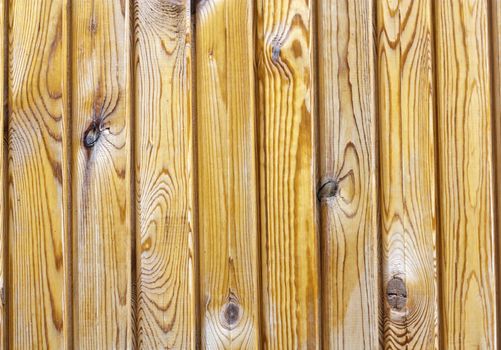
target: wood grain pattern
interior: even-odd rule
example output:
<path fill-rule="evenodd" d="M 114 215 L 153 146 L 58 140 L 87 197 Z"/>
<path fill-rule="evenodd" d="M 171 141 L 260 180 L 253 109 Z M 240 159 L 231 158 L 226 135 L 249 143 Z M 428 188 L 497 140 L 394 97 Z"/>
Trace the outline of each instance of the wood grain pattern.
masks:
<path fill-rule="evenodd" d="M 443 347 L 456 349 L 495 348 L 498 328 L 496 321 L 496 292 L 493 227 L 492 156 L 492 144 L 488 20 L 488 0 L 457 1 L 453 0 L 435 1 L 438 135 L 440 192 L 441 265 L 442 315 L 441 313 Z"/>
<path fill-rule="evenodd" d="M 336 191 L 321 198 L 322 252 L 322 309 L 323 349 L 373 349 L 378 347 L 379 340 L 378 325 L 378 225 L 377 206 L 378 200 L 376 186 L 377 177 L 376 160 L 378 156 L 376 144 L 375 63 L 374 25 L 376 20 L 372 2 L 367 0 L 318 1 L 318 16 L 319 148 L 320 186 L 333 181 Z"/>
<path fill-rule="evenodd" d="M 494 134 L 493 147 L 495 158 L 494 171 L 495 169 L 495 179 L 494 194 L 497 211 L 494 217 L 495 233 L 495 237 L 497 237 L 497 255 L 495 260 L 497 275 L 497 299 L 496 299 L 498 323 L 501 315 L 500 313 L 501 293 L 499 293 L 501 282 L 501 260 L 500 256 L 501 252 L 501 168 L 501 89 L 498 87 L 501 87 L 501 2 L 497 0 L 490 1 L 490 11 L 492 18 L 491 24 L 492 54 L 492 84 L 491 88 L 494 108 L 493 113 Z M 497 348 L 501 348 L 501 335 L 497 333 Z"/>
<path fill-rule="evenodd" d="M 432 62 L 432 10 L 430 0 L 385 1 L 378 1 L 377 9 L 379 106 L 380 184 L 382 283 L 382 329 L 381 346 L 391 349 L 406 348 L 438 348 L 438 326 L 436 248 L 436 197 Z M 391 288 L 400 284 L 404 287 L 401 296 Z"/>
<path fill-rule="evenodd" d="M 70 281 L 70 266 L 68 256 L 69 219 L 68 200 L 69 181 L 67 148 L 69 136 L 66 132 L 69 120 L 67 104 L 67 59 L 65 54 L 67 38 L 66 26 L 67 16 L 66 0 L 34 0 L 27 6 L 25 1 L 11 0 L 9 4 L 9 108 L 8 125 L 9 183 L 8 194 L 9 290 L 10 298 L 8 314 L 9 324 L 9 347 L 13 349 L 48 348 L 62 349 L 68 346 L 70 339 L 70 330 L 68 285 Z"/>
<path fill-rule="evenodd" d="M 263 305 L 263 342 L 266 349 L 279 349 L 288 348 L 313 349 L 320 348 L 320 283 L 319 279 L 320 263 L 317 223 L 316 197 L 315 132 L 313 68 L 313 2 L 306 0 L 281 0 L 273 1 L 257 0 L 257 30 L 258 46 L 257 59 L 259 83 L 259 113 L 260 204 Z"/>
<path fill-rule="evenodd" d="M 8 147 L 7 141 L 8 137 L 7 132 L 8 128 L 7 121 L 8 114 L 6 109 L 8 96 L 7 65 L 8 43 L 7 28 L 8 24 L 6 0 L 0 0 L 0 80 L 2 88 L 0 92 L 0 349 L 7 349 L 8 343 L 8 330 L 7 326 L 8 308 L 8 296 L 7 284 L 8 278 L 7 271 L 8 249 L 7 216 L 8 210 L 7 206 L 8 200 L 8 192 L 7 171 L 8 155 L 7 151 Z"/>
<path fill-rule="evenodd" d="M 190 16 L 190 1 L 177 1 L 147 0 L 135 2 L 135 158 L 136 189 L 137 265 L 137 299 L 138 347 L 148 349 L 195 349 L 197 333 L 195 252 L 193 188 L 192 88 L 191 55 L 192 38 Z"/>
<path fill-rule="evenodd" d="M 199 183 L 198 189 L 200 236 L 200 293 L 202 349 L 260 349 L 259 298 L 260 294 L 259 281 L 257 182 L 255 103 L 253 28 L 253 0 L 227 0 L 221 1 L 207 0 L 199 3 L 197 9 L 197 96 Z"/>
<path fill-rule="evenodd" d="M 132 296 L 132 246 L 133 224 L 132 220 L 131 151 L 131 58 L 130 2 L 115 0 L 73 0 L 72 5 L 72 70 L 73 74 L 72 97 L 72 144 L 73 166 L 72 173 L 73 199 L 75 208 L 73 221 L 74 311 L 74 346 L 80 349 L 122 349 L 132 347 L 133 327 L 131 300 Z"/>

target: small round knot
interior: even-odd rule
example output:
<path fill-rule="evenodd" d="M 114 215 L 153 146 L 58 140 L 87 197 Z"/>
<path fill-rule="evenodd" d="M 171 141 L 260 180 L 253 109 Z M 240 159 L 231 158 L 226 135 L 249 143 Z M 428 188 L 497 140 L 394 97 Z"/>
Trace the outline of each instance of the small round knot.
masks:
<path fill-rule="evenodd" d="M 224 318 L 226 322 L 229 326 L 233 326 L 238 320 L 240 311 L 238 305 L 233 302 L 229 302 L 226 306 L 225 310 L 224 311 Z"/>
<path fill-rule="evenodd" d="M 84 133 L 83 140 L 84 145 L 86 148 L 90 148 L 94 146 L 98 140 L 101 134 L 101 129 L 99 125 L 94 121 L 92 121 L 92 122 L 89 126 Z"/>
<path fill-rule="evenodd" d="M 325 201 L 336 196 L 338 193 L 339 187 L 339 183 L 335 179 L 329 178 L 320 183 L 319 188 L 317 192 L 317 197 L 319 201 Z"/>
<path fill-rule="evenodd" d="M 400 277 L 395 276 L 389 280 L 387 285 L 386 292 L 387 299 L 388 303 L 392 309 L 399 311 L 405 307 L 407 299 L 407 292 L 406 288 L 405 283 Z"/>

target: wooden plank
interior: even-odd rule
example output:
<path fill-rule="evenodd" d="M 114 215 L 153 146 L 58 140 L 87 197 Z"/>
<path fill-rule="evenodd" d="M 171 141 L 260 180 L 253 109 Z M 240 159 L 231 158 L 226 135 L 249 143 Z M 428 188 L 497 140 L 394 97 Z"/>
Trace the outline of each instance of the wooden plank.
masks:
<path fill-rule="evenodd" d="M 8 46 L 7 25 L 8 27 L 7 8 L 6 0 L 0 0 L 0 80 L 2 88 L 0 92 L 0 193 L 0 289 L 0 349 L 7 349 L 8 343 L 8 333 L 7 322 L 8 310 L 7 285 L 8 277 L 7 273 L 8 247 L 7 217 L 8 209 L 7 205 L 8 201 L 7 165 L 8 161 L 8 156 L 7 151 L 8 147 L 7 140 L 7 129 L 8 131 L 6 107 L 8 96 L 7 64 Z"/>
<path fill-rule="evenodd" d="M 139 348 L 195 349 L 197 332 L 195 248 L 194 223 L 193 168 L 192 62 L 192 37 L 190 15 L 190 1 L 173 1 L 144 0 L 135 2 L 135 147 L 136 187 L 137 267 L 138 275 L 137 294 L 137 341 Z"/>
<path fill-rule="evenodd" d="M 501 260 L 500 256 L 501 252 L 501 219 L 501 89 L 499 88 L 501 85 L 501 2 L 498 0 L 494 0 L 490 2 L 491 4 L 490 11 L 492 18 L 491 26 L 492 50 L 492 66 L 493 70 L 492 79 L 493 83 L 491 87 L 492 91 L 494 111 L 493 122 L 495 129 L 493 144 L 493 149 L 495 156 L 495 162 L 494 166 L 495 174 L 495 179 L 494 193 L 497 211 L 494 217 L 494 224 L 496 229 L 495 233 L 497 237 L 497 254 L 495 261 L 497 264 L 497 283 L 496 288 L 498 289 L 496 302 L 497 306 L 498 320 L 500 319 L 500 310 L 499 306 L 501 302 L 501 297 L 499 290 L 501 283 Z M 497 336 L 497 348 L 501 348 L 501 342 L 500 333 Z"/>
<path fill-rule="evenodd" d="M 382 281 L 383 292 L 381 345 L 385 348 L 438 348 L 438 317 L 436 255 L 436 198 L 432 58 L 432 21 L 431 2 L 427 0 L 412 0 L 394 1 L 386 0 L 378 2 L 377 11 L 379 106 L 380 186 Z"/>
<path fill-rule="evenodd" d="M 320 263 L 316 206 L 315 123 L 313 48 L 313 2 L 306 0 L 285 0 L 273 1 L 257 0 L 258 71 L 259 81 L 259 130 L 260 192 L 263 301 L 263 346 L 268 349 L 296 348 L 313 349 L 320 347 L 320 312 L 319 308 L 320 290 Z"/>
<path fill-rule="evenodd" d="M 8 123 L 9 215 L 8 219 L 9 265 L 9 347 L 13 349 L 49 348 L 59 349 L 68 348 L 71 340 L 70 296 L 69 291 L 71 271 L 69 257 L 69 198 L 68 135 L 69 118 L 67 81 L 68 77 L 67 42 L 67 3 L 63 0 L 34 0 L 30 2 L 11 0 L 9 4 L 9 110 Z"/>
<path fill-rule="evenodd" d="M 131 303 L 133 236 L 131 172 L 133 165 L 131 159 L 131 92 L 130 84 L 131 56 L 130 2 L 114 0 L 93 1 L 83 0 L 73 0 L 72 5 L 72 68 L 73 74 L 72 105 L 73 197 L 75 208 L 73 221 L 74 299 L 75 349 L 122 349 L 132 347 L 133 337 L 133 319 Z"/>
<path fill-rule="evenodd" d="M 492 158 L 492 144 L 488 20 L 488 0 L 478 0 L 466 2 L 453 0 L 435 1 L 438 135 L 440 194 L 441 262 L 441 315 L 443 348 L 495 348 L 497 335 L 496 310 L 496 292 L 493 227 Z"/>
<path fill-rule="evenodd" d="M 322 189 L 317 193 L 321 202 L 322 278 L 322 309 L 323 349 L 375 349 L 379 343 L 378 318 L 378 233 L 376 160 L 378 156 L 376 144 L 375 59 L 374 25 L 376 17 L 371 0 L 344 1 L 319 1 L 317 7 L 318 14 L 319 150 L 319 183 Z"/>
<path fill-rule="evenodd" d="M 260 349 L 259 298 L 258 209 L 255 114 L 255 100 L 253 28 L 253 1 L 231 0 L 218 1 L 208 0 L 198 3 L 196 19 L 197 53 L 197 95 L 198 155 L 198 185 L 200 240 L 200 294 L 202 338 L 202 347 L 208 349 Z"/>

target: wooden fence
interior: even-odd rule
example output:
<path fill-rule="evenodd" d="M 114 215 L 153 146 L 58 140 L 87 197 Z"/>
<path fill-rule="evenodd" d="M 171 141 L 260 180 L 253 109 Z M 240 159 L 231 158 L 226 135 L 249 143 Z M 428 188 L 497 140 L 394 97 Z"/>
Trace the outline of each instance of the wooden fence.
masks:
<path fill-rule="evenodd" d="M 501 347 L 499 219 L 501 211 L 496 183 L 501 183 L 501 128 L 501 1 L 495 0 L 202 0 L 193 5 L 186 0 L 0 0 L 1 133 L 0 152 L 0 349 L 162 349 L 365 349 L 388 348 L 493 349 Z"/>

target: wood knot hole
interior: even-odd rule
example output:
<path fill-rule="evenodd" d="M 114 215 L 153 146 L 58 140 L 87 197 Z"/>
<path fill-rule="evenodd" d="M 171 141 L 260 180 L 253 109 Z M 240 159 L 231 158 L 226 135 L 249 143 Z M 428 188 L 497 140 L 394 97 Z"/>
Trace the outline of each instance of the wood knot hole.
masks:
<path fill-rule="evenodd" d="M 407 299 L 407 292 L 405 282 L 399 277 L 394 276 L 393 278 L 389 280 L 386 290 L 386 294 L 388 303 L 392 309 L 399 311 L 405 307 Z"/>
<path fill-rule="evenodd" d="M 238 305 L 232 302 L 231 302 L 227 304 L 227 305 L 224 312 L 224 316 L 225 320 L 229 326 L 231 326 L 235 324 L 238 320 L 240 311 Z"/>
<path fill-rule="evenodd" d="M 94 146 L 97 142 L 99 139 L 101 135 L 102 129 L 100 125 L 94 121 L 89 125 L 89 126 L 84 133 L 83 140 L 84 145 L 86 148 L 90 148 Z"/>
<path fill-rule="evenodd" d="M 332 179 L 326 179 L 321 183 L 317 192 L 317 197 L 319 201 L 325 201 L 336 196 L 338 194 L 339 188 L 339 184 L 336 180 Z"/>

